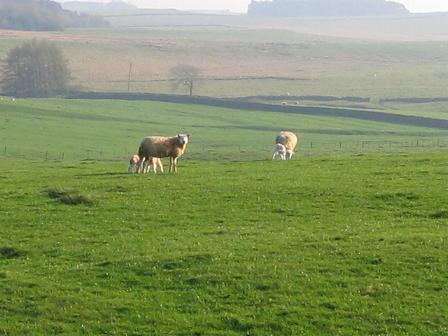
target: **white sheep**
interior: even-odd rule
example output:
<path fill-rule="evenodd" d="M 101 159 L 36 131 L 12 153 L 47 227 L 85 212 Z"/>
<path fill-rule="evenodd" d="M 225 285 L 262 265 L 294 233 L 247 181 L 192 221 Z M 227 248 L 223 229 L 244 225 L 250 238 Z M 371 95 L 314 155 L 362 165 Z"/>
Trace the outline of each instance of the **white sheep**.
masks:
<path fill-rule="evenodd" d="M 190 134 L 179 134 L 173 137 L 155 136 L 148 136 L 143 139 L 139 148 L 139 156 L 142 158 L 141 161 L 145 160 L 149 162 L 151 157 L 160 158 L 166 157 L 170 157 L 170 172 L 177 172 L 177 160 L 180 156 L 184 154 L 186 148 L 189 141 Z M 142 171 L 143 167 L 141 163 L 139 170 Z"/>
<path fill-rule="evenodd" d="M 281 144 L 285 146 L 286 148 L 286 159 L 291 159 L 298 142 L 297 136 L 293 133 L 288 131 L 282 131 L 276 136 L 275 143 L 277 144 Z"/>
<path fill-rule="evenodd" d="M 273 161 L 277 156 L 279 156 L 281 160 L 286 160 L 286 151 L 287 153 L 286 147 L 282 144 L 278 143 L 274 145 L 274 152 L 272 158 Z"/>

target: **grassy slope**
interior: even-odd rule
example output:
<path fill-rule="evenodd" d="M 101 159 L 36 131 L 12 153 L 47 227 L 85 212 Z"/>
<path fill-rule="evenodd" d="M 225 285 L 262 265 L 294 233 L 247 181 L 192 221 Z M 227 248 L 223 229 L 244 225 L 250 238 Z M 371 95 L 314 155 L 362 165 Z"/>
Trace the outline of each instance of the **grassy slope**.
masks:
<path fill-rule="evenodd" d="M 36 163 L 6 160 L 0 161 L 0 210 L 2 222 L 0 241 L 0 332 L 7 335 L 89 334 L 168 335 L 298 335 L 373 334 L 400 335 L 409 334 L 440 335 L 448 333 L 446 295 L 448 245 L 446 177 L 448 173 L 445 154 L 349 156 L 322 158 L 307 158 L 286 162 L 183 162 L 178 175 L 132 176 L 124 173 L 123 164 L 97 163 Z M 66 205 L 49 198 L 46 192 L 51 187 L 82 194 L 94 201 L 92 205 Z"/>
<path fill-rule="evenodd" d="M 350 21 L 316 20 L 287 20 L 283 22 L 257 21 L 247 18 L 228 18 L 229 23 L 215 26 L 194 24 L 191 17 L 186 17 L 185 26 L 172 26 L 171 16 L 126 18 L 131 24 L 143 19 L 141 28 L 116 27 L 99 30 L 73 30 L 61 33 L 46 33 L 0 32 L 0 56 L 23 40 L 35 37 L 54 41 L 63 48 L 70 64 L 75 84 L 90 90 L 127 90 L 128 64 L 133 63 L 132 91 L 172 92 L 169 69 L 180 63 L 200 64 L 205 80 L 198 84 L 196 94 L 219 96 L 229 96 L 291 93 L 295 95 L 319 94 L 324 95 L 351 95 L 373 97 L 408 96 L 446 96 L 447 79 L 446 62 L 448 55 L 447 43 L 436 41 L 408 41 L 404 39 L 396 41 L 372 40 L 367 38 L 349 39 L 317 36 L 319 24 L 342 26 L 355 32 L 360 22 Z M 372 31 L 383 23 L 366 19 L 371 26 L 367 30 Z M 265 77 L 289 77 L 297 80 L 272 80 Z M 399 20 L 385 19 L 389 25 L 400 24 Z M 211 17 L 212 20 L 226 20 L 226 17 Z M 307 35 L 300 32 L 302 27 L 306 27 Z M 241 77 L 255 77 L 250 80 L 238 79 Z M 426 20 L 424 26 L 430 26 L 430 20 Z M 414 23 L 415 19 L 409 18 L 407 22 Z M 436 27 L 440 22 L 434 21 Z M 238 23 L 232 24 L 235 19 Z"/>
<path fill-rule="evenodd" d="M 14 102 L 6 101 L 0 102 L 0 148 L 4 154 L 5 145 L 7 154 L 13 156 L 22 155 L 29 158 L 43 158 L 48 154 L 49 159 L 60 159 L 64 153 L 64 160 L 96 159 L 125 159 L 136 150 L 143 136 L 154 134 L 168 135 L 189 131 L 193 136 L 187 159 L 205 160 L 210 159 L 231 159 L 235 160 L 264 159 L 269 157 L 273 140 L 279 129 L 292 129 L 301 136 L 300 155 L 368 151 L 405 151 L 410 149 L 402 147 L 408 144 L 416 144 L 417 139 L 425 139 L 427 145 L 434 145 L 437 141 L 446 145 L 448 141 L 448 135 L 446 131 L 404 126 L 342 118 L 315 117 L 276 113 L 243 111 L 194 105 L 168 104 L 149 102 L 111 101 L 85 101 L 56 99 L 40 100 L 18 100 Z M 361 148 L 361 141 L 375 141 L 374 144 Z M 400 142 L 396 146 L 388 142 Z"/>

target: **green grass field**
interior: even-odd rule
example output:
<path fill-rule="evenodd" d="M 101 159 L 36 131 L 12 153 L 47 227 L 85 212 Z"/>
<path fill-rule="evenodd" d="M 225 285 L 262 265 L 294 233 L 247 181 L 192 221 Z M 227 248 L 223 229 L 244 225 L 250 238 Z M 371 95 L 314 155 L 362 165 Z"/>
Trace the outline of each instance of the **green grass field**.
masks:
<path fill-rule="evenodd" d="M 286 162 L 183 162 L 177 175 L 138 176 L 125 173 L 122 163 L 62 163 L 2 160 L 0 164 L 2 234 L 0 238 L 0 332 L 4 335 L 105 334 L 134 335 L 444 335 L 448 333 L 446 297 L 447 265 L 447 160 L 445 154 L 403 154 L 329 157 L 308 157 Z"/>
<path fill-rule="evenodd" d="M 295 115 L 291 114 L 236 110 L 196 105 L 171 104 L 152 102 L 68 100 L 60 99 L 19 99 L 14 102 L 8 101 L 0 102 L 0 155 L 33 159 L 47 159 L 69 161 L 86 159 L 101 160 L 122 160 L 124 165 L 127 158 L 136 151 L 142 138 L 147 135 L 173 135 L 183 132 L 192 133 L 192 141 L 185 160 L 230 160 L 235 161 L 262 160 L 270 157 L 274 138 L 279 130 L 288 129 L 297 132 L 300 138 L 299 156 L 375 152 L 406 152 L 444 150 L 448 145 L 448 131 L 344 118 Z"/>
<path fill-rule="evenodd" d="M 0 106 L 0 145 L 6 145 L 6 155 L 0 155 L 0 335 L 430 335 L 447 335 L 448 228 L 447 155 L 444 147 L 357 147 L 360 141 L 373 140 L 380 142 L 448 139 L 445 131 L 354 120 L 211 108 L 203 106 L 122 101 L 32 100 L 1 101 Z M 181 131 L 191 132 L 191 145 L 179 165 L 179 174 L 131 175 L 126 173 L 126 157 L 135 151 L 144 134 L 174 134 Z M 293 161 L 269 161 L 274 136 L 282 127 L 297 131 L 303 143 Z"/>

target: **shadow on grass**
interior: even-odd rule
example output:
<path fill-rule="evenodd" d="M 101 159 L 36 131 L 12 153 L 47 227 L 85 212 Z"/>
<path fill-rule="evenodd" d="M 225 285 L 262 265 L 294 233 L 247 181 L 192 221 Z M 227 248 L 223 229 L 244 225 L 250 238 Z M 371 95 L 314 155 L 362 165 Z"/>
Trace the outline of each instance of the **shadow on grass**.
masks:
<path fill-rule="evenodd" d="M 21 257 L 27 254 L 25 252 L 12 247 L 3 247 L 1 248 L 0 249 L 0 258 L 7 259 L 12 259 Z"/>
<path fill-rule="evenodd" d="M 53 188 L 46 190 L 47 195 L 52 199 L 56 200 L 61 203 L 68 205 L 82 205 L 80 204 L 88 205 L 92 205 L 93 201 L 92 197 L 88 195 L 83 195 L 76 191 L 70 191 L 58 188 Z"/>
<path fill-rule="evenodd" d="M 101 173 L 97 173 L 81 174 L 77 174 L 74 176 L 79 177 L 98 176 L 124 176 L 133 175 L 126 172 L 105 172 Z"/>

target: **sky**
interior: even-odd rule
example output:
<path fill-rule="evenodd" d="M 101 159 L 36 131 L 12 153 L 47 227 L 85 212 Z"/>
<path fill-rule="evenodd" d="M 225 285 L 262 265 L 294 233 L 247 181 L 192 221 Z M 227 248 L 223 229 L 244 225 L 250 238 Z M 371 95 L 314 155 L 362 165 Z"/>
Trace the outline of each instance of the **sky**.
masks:
<path fill-rule="evenodd" d="M 247 7 L 251 0 L 120 0 L 123 1 L 128 2 L 143 8 L 171 8 L 182 9 L 209 10 L 229 10 L 235 12 L 247 12 Z M 394 0 L 403 4 L 412 12 L 431 12 L 444 11 L 448 12 L 448 0 Z M 112 0 L 80 0 L 83 1 L 89 1 L 108 2 Z M 62 2 L 67 0 L 58 0 Z"/>

